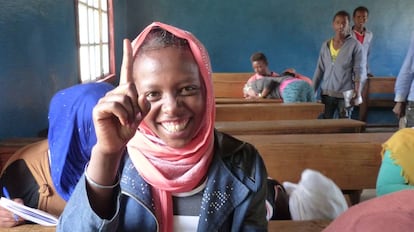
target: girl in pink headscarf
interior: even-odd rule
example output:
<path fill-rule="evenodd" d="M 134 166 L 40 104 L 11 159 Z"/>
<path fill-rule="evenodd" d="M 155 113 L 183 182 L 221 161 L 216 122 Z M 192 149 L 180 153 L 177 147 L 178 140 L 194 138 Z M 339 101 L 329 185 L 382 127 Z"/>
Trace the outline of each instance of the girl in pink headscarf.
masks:
<path fill-rule="evenodd" d="M 132 43 L 124 40 L 124 54 L 120 85 L 100 100 L 93 113 L 97 142 L 93 149 L 89 165 L 85 169 L 84 177 L 79 182 L 60 219 L 57 231 L 266 231 L 267 227 L 265 202 L 266 196 L 266 170 L 262 160 L 256 149 L 251 145 L 214 130 L 215 109 L 209 57 L 202 44 L 190 33 L 166 24 L 156 22 L 146 27 Z"/>

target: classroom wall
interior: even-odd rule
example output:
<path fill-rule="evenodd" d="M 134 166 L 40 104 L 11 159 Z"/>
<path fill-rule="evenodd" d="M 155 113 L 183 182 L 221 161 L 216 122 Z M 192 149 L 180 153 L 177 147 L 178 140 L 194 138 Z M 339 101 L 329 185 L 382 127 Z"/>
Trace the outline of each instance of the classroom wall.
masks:
<path fill-rule="evenodd" d="M 78 71 L 76 59 L 77 55 L 74 41 L 75 37 L 74 22 L 74 11 L 72 1 L 60 0 L 16 0 L 10 1 L 2 0 L 0 10 L 0 42 L 1 46 L 0 59 L 0 137 L 35 136 L 37 132 L 47 127 L 47 117 L 48 103 L 53 93 L 64 86 L 72 85 L 77 82 Z"/>
<path fill-rule="evenodd" d="M 414 0 L 367 0 L 363 1 L 349 0 L 316 0 L 312 1 L 292 0 L 262 0 L 258 1 L 244 0 L 229 0 L 225 1 L 215 0 L 204 1 L 192 0 L 178 0 L 174 1 L 160 0 L 129 1 L 128 8 L 128 34 L 133 37 L 145 25 L 152 21 L 163 21 L 186 29 L 192 32 L 204 43 L 210 53 L 213 70 L 219 72 L 251 71 L 249 56 L 256 51 L 264 51 L 267 55 L 272 69 L 279 72 L 288 67 L 293 67 L 304 74 L 311 77 L 314 71 L 318 55 L 322 42 L 333 35 L 332 24 L 332 19 L 335 13 L 340 10 L 347 10 L 351 15 L 354 8 L 360 5 L 368 7 L 370 11 L 368 27 L 374 34 L 374 38 L 370 61 L 373 73 L 377 75 L 397 75 L 409 41 L 409 31 L 414 30 Z"/>
<path fill-rule="evenodd" d="M 1 47 L 0 58 L 0 139 L 14 137 L 32 137 L 36 136 L 48 127 L 47 114 L 51 97 L 59 90 L 79 83 L 78 58 L 76 43 L 76 33 L 74 1 L 62 0 L 0 0 L 0 43 Z M 117 4 L 115 8 L 115 37 L 125 38 L 125 0 L 116 0 Z M 117 50 L 117 56 L 122 54 L 122 41 Z M 117 67 L 121 66 L 119 60 Z"/>
<path fill-rule="evenodd" d="M 279 72 L 288 67 L 293 67 L 307 76 L 312 76 L 318 54 L 322 41 L 332 36 L 331 21 L 334 14 L 337 10 L 345 9 L 352 13 L 353 8 L 359 5 L 366 5 L 371 11 L 368 27 L 373 31 L 375 36 L 370 61 L 373 73 L 377 75 L 397 75 L 408 45 L 410 31 L 414 30 L 413 18 L 414 0 L 371 0 L 361 1 L 317 0 L 311 1 L 289 0 L 261 0 L 257 1 L 237 0 L 220 1 L 216 0 L 203 1 L 193 0 L 144 0 L 138 1 L 114 0 L 115 22 L 116 68 L 120 69 L 122 53 L 122 41 L 123 37 L 134 38 L 143 27 L 153 21 L 163 21 L 192 31 L 205 45 L 210 54 L 213 70 L 217 72 L 242 72 L 251 71 L 250 64 L 248 59 L 251 53 L 260 50 L 268 55 L 272 69 Z M 48 127 L 47 114 L 49 102 L 55 92 L 79 82 L 79 77 L 76 46 L 76 29 L 74 11 L 74 1 L 60 0 L 0 0 L 0 42 L 2 49 L 0 56 L 0 138 L 37 136 L 38 132 Z M 377 114 L 378 117 L 370 120 L 382 120 L 387 119 L 383 114 Z"/>

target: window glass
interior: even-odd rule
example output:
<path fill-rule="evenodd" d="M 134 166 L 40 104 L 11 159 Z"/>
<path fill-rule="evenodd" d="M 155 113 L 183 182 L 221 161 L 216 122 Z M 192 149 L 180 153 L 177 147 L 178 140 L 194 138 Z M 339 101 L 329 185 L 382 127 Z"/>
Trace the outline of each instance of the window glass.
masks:
<path fill-rule="evenodd" d="M 80 78 L 82 82 L 89 82 L 98 80 L 114 74 L 114 67 L 110 65 L 113 63 L 114 51 L 111 50 L 113 41 L 110 33 L 114 29 L 110 27 L 113 25 L 112 13 L 108 10 L 113 8 L 108 6 L 112 5 L 111 0 L 77 0 L 77 9 L 79 54 Z"/>

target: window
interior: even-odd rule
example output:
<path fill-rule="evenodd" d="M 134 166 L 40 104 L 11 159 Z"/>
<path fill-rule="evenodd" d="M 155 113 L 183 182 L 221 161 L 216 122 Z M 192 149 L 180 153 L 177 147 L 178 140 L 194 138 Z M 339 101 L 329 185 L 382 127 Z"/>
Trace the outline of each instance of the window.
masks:
<path fill-rule="evenodd" d="M 115 72 L 113 37 L 113 33 L 112 0 L 78 0 L 76 5 L 78 33 L 79 62 L 81 82 L 87 82 L 96 81 L 113 77 Z"/>

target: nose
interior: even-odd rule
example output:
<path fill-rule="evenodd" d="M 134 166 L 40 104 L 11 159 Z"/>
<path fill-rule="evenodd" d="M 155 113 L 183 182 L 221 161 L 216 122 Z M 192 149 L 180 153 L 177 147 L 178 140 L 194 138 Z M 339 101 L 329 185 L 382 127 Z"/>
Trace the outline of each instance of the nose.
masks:
<path fill-rule="evenodd" d="M 173 115 L 177 112 L 181 104 L 180 96 L 175 95 L 171 94 L 167 94 L 169 95 L 165 95 L 162 102 L 162 111 L 167 114 Z"/>

